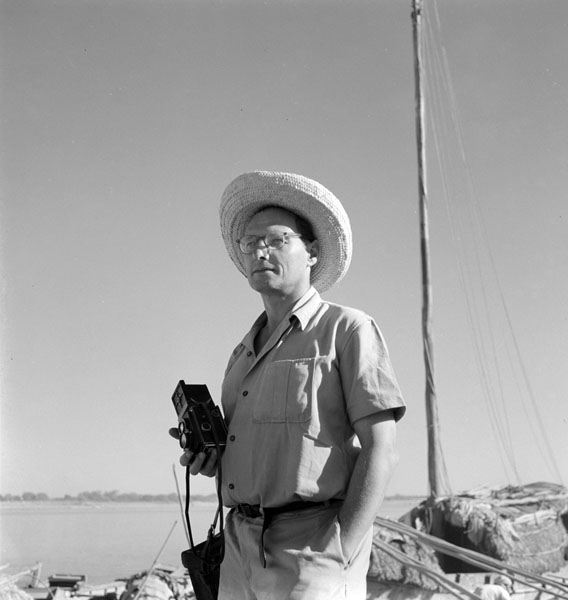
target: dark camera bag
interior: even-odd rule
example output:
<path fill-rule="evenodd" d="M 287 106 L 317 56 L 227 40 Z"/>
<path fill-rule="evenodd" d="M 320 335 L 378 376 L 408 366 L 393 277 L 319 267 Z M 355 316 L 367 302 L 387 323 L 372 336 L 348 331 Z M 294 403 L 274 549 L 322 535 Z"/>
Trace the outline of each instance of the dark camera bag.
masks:
<path fill-rule="evenodd" d="M 211 536 L 205 541 L 183 552 L 181 556 L 183 566 L 187 569 L 190 576 L 195 595 L 198 600 L 216 600 L 218 596 L 220 573 L 220 566 L 222 559 L 224 542 L 220 533 Z"/>

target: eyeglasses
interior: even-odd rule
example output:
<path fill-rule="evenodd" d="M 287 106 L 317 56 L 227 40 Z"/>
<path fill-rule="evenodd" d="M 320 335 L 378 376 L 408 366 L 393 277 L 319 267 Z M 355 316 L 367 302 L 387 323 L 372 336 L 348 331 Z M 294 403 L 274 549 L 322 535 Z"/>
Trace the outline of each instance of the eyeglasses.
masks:
<path fill-rule="evenodd" d="M 265 248 L 272 250 L 280 250 L 284 245 L 288 243 L 288 238 L 297 237 L 302 238 L 301 234 L 284 232 L 280 233 L 270 233 L 263 236 L 249 235 L 245 236 L 237 241 L 239 245 L 241 252 L 248 255 L 253 253 L 258 246 L 258 242 L 262 241 Z"/>

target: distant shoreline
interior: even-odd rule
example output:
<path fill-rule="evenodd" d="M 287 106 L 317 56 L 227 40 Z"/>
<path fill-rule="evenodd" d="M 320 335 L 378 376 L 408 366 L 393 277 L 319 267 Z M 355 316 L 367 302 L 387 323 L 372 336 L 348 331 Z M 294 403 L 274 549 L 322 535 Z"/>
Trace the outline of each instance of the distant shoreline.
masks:
<path fill-rule="evenodd" d="M 164 505 L 179 504 L 179 500 L 177 496 L 172 496 L 132 495 L 128 494 L 114 499 L 105 497 L 90 498 L 80 497 L 51 498 L 31 499 L 19 499 L 14 497 L 7 499 L 0 498 L 0 507 L 5 506 L 24 506 L 67 505 L 86 506 L 115 505 L 137 504 L 156 505 Z M 397 494 L 384 497 L 386 501 L 394 502 L 399 501 L 403 502 L 415 500 L 417 504 L 425 499 L 425 495 L 410 495 Z M 217 497 L 215 494 L 203 495 L 196 494 L 191 496 L 192 503 L 201 503 L 210 504 L 217 503 Z"/>

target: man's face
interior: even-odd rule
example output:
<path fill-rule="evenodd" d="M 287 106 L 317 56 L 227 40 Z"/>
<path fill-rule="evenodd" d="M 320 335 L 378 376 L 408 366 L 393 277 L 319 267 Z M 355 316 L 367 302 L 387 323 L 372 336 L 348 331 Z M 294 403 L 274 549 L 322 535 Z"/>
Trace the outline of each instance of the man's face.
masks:
<path fill-rule="evenodd" d="M 310 285 L 310 277 L 311 267 L 317 262 L 317 242 L 310 243 L 299 237 L 288 237 L 282 248 L 278 249 L 270 249 L 265 246 L 262 240 L 258 242 L 257 246 L 253 253 L 244 255 L 246 273 L 250 286 L 255 290 L 264 295 L 299 296 L 306 292 Z M 295 216 L 284 209 L 270 208 L 256 214 L 249 222 L 245 230 L 245 235 L 264 236 L 268 234 L 298 233 Z"/>

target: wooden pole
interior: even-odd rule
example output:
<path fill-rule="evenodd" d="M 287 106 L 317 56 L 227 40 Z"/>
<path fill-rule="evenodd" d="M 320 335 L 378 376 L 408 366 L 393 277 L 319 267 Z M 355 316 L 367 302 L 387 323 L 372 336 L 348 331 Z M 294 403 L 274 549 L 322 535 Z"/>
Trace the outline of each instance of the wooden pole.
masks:
<path fill-rule="evenodd" d="M 414 61 L 416 117 L 416 131 L 418 166 L 421 265 L 422 277 L 422 324 L 423 352 L 426 376 L 426 389 L 425 393 L 428 448 L 428 475 L 430 496 L 435 497 L 451 494 L 441 446 L 436 394 L 434 378 L 434 357 L 432 337 L 432 291 L 430 275 L 430 253 L 425 150 L 424 107 L 422 76 L 422 55 L 421 24 L 423 0 L 413 0 L 412 18 L 413 26 Z"/>

